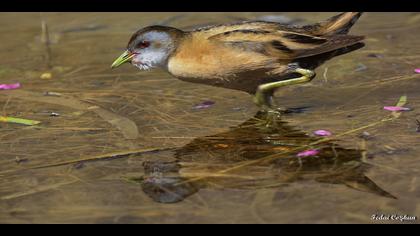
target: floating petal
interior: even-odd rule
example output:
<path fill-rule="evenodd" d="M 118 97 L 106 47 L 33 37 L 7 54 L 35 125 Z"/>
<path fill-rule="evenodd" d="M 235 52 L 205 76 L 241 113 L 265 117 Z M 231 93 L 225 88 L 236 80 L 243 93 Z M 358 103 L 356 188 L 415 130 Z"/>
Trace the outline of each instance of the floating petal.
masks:
<path fill-rule="evenodd" d="M 313 132 L 315 135 L 320 136 L 331 136 L 332 134 L 330 131 L 326 130 L 317 130 Z"/>
<path fill-rule="evenodd" d="M 21 87 L 20 83 L 15 83 L 13 84 L 0 84 L 0 90 L 9 90 L 16 89 Z"/>
<path fill-rule="evenodd" d="M 410 111 L 411 109 L 406 107 L 396 106 L 386 106 L 382 109 L 390 111 Z"/>
<path fill-rule="evenodd" d="M 306 150 L 298 153 L 297 156 L 298 157 L 305 157 L 314 156 L 318 154 L 319 154 L 320 151 L 315 149 L 309 149 L 311 150 Z"/>

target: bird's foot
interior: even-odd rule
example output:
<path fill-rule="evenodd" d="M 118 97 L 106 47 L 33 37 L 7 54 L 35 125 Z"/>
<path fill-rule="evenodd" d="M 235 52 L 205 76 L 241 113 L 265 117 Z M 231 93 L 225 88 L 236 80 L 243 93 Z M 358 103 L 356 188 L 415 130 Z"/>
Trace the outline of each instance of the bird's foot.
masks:
<path fill-rule="evenodd" d="M 283 112 L 283 110 L 277 109 L 272 109 L 268 111 L 267 112 L 266 127 L 269 128 L 278 128 L 279 124 L 280 121 L 281 123 L 281 119 Z"/>
<path fill-rule="evenodd" d="M 279 127 L 280 122 L 281 124 L 281 119 L 283 112 L 283 110 L 269 108 L 269 109 L 260 110 L 265 114 L 260 118 L 263 118 L 256 123 L 256 124 L 261 131 L 270 131 Z"/>

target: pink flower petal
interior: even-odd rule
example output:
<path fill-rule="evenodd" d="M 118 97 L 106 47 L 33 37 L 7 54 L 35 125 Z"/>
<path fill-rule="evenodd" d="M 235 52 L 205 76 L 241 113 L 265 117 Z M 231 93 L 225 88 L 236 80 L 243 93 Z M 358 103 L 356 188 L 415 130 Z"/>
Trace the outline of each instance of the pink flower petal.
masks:
<path fill-rule="evenodd" d="M 417 68 L 413 71 L 416 73 L 420 73 L 420 68 Z"/>
<path fill-rule="evenodd" d="M 411 109 L 409 108 L 397 106 L 386 106 L 382 109 L 390 111 L 410 111 Z"/>
<path fill-rule="evenodd" d="M 319 154 L 320 151 L 315 149 L 309 149 L 311 150 L 306 150 L 298 153 L 297 156 L 298 157 L 303 157 L 314 156 L 318 154 Z"/>
<path fill-rule="evenodd" d="M 14 84 L 0 84 L 0 90 L 7 90 L 16 89 L 21 87 L 20 83 L 16 83 Z"/>
<path fill-rule="evenodd" d="M 325 130 L 317 130 L 313 132 L 315 135 L 320 136 L 330 136 L 333 134 L 329 131 Z"/>

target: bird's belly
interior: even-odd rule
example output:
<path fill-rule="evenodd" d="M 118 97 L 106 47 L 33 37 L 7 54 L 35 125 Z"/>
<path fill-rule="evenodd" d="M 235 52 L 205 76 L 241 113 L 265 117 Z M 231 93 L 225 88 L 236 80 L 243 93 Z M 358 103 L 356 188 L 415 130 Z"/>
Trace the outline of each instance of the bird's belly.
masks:
<path fill-rule="evenodd" d="M 276 77 L 272 77 L 268 75 L 266 70 L 260 70 L 258 71 L 250 71 L 233 74 L 226 75 L 222 76 L 217 75 L 201 76 L 200 77 L 194 76 L 181 76 L 173 75 L 177 78 L 183 81 L 202 84 L 218 87 L 236 90 L 243 91 L 251 94 L 255 93 L 259 85 L 269 82 L 279 80 L 278 76 Z"/>
<path fill-rule="evenodd" d="M 168 72 L 179 79 L 184 81 L 209 85 L 219 87 L 243 91 L 250 93 L 254 93 L 259 85 L 265 82 L 265 78 L 272 76 L 268 74 L 276 67 L 276 60 L 255 53 L 243 52 L 239 52 L 231 50 L 226 51 L 225 48 L 218 48 L 218 53 L 214 53 L 214 49 L 211 52 L 201 53 L 198 49 L 196 53 L 190 53 L 194 50 L 187 50 L 181 51 L 189 55 L 177 55 L 171 58 L 168 62 Z"/>

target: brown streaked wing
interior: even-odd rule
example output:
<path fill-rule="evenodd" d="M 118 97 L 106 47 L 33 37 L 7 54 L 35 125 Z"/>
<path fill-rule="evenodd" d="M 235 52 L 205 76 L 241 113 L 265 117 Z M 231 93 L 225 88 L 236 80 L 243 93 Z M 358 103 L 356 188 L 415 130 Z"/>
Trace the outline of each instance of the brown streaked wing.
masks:
<path fill-rule="evenodd" d="M 280 59 L 289 59 L 312 56 L 355 44 L 364 38 L 361 36 L 335 35 L 327 37 L 320 37 L 312 35 L 280 30 L 272 31 L 257 29 L 246 29 L 244 30 L 238 30 L 228 31 L 209 37 L 209 40 L 217 40 L 228 46 L 230 46 L 244 50 L 250 50 Z"/>
<path fill-rule="evenodd" d="M 341 35 L 336 35 L 326 38 L 328 39 L 325 43 L 311 49 L 307 49 L 299 50 L 297 52 L 296 58 L 299 58 L 312 56 L 321 54 L 332 51 L 349 46 L 353 45 L 361 41 L 366 37 L 362 36 L 342 35 Z"/>

